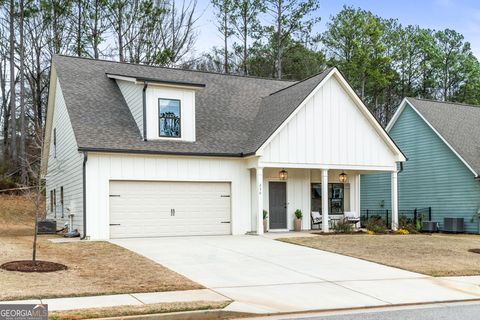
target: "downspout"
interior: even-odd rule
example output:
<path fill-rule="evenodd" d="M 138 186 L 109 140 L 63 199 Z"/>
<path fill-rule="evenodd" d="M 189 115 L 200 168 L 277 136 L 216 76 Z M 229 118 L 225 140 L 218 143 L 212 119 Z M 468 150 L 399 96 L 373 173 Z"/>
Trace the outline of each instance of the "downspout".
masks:
<path fill-rule="evenodd" d="M 85 240 L 87 236 L 86 211 L 86 165 L 88 158 L 88 153 L 84 151 L 83 168 L 82 166 L 83 173 L 82 171 L 83 177 L 83 235 L 80 240 Z"/>
<path fill-rule="evenodd" d="M 147 131 L 146 106 L 146 90 L 148 86 L 148 81 L 144 81 L 143 92 L 142 91 L 143 107 L 143 140 L 146 141 L 147 141 Z"/>
<path fill-rule="evenodd" d="M 398 172 L 396 173 L 400 173 L 404 170 L 403 166 L 403 162 L 399 162 L 400 167 Z"/>

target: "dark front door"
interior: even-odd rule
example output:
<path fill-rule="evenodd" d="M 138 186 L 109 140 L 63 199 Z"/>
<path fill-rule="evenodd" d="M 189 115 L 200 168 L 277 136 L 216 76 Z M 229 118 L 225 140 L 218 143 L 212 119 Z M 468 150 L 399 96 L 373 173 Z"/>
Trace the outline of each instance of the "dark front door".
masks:
<path fill-rule="evenodd" d="M 286 189 L 286 182 L 269 182 L 269 225 L 270 229 L 287 229 L 287 212 Z"/>

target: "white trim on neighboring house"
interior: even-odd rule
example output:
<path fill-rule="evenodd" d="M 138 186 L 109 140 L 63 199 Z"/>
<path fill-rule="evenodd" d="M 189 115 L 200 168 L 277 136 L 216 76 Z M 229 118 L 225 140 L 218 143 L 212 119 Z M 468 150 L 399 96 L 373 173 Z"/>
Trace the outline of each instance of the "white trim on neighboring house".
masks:
<path fill-rule="evenodd" d="M 261 156 L 265 147 L 271 142 L 288 123 L 305 105 L 327 81 L 334 75 L 341 85 L 346 91 L 355 104 L 371 124 L 382 139 L 396 155 L 396 160 L 401 162 L 406 161 L 406 158 L 401 151 L 364 104 L 348 83 L 343 76 L 338 70 L 337 68 L 333 68 L 330 72 L 310 93 L 289 116 L 275 131 L 260 147 L 255 153 L 257 156 Z"/>
<path fill-rule="evenodd" d="M 391 130 L 405 108 L 407 104 L 415 111 L 418 115 L 433 131 L 449 148 L 464 164 L 475 176 L 475 177 L 479 177 L 479 175 L 468 163 L 453 147 L 434 127 L 414 106 L 413 104 L 409 102 L 407 98 L 404 98 L 394 115 L 389 123 L 386 128 L 387 132 Z"/>

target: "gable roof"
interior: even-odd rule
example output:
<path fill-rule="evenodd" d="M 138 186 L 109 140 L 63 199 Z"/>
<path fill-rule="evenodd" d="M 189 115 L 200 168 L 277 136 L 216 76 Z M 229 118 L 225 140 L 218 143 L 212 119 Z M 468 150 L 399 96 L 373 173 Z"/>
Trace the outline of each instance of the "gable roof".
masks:
<path fill-rule="evenodd" d="M 220 74 L 216 73 L 149 66 L 65 56 L 54 56 L 52 63 L 52 75 L 58 77 L 78 146 L 80 151 L 93 151 L 168 154 L 217 156 L 243 156 L 255 154 L 259 149 L 287 120 L 321 84 L 329 76 L 336 75 L 346 88 L 349 95 L 354 97 L 368 119 L 391 148 L 403 157 L 400 151 L 349 86 L 336 68 L 330 68 L 318 74 L 299 82 Z M 198 87 L 195 95 L 196 105 L 196 142 L 162 140 L 144 141 L 121 92 L 112 75 L 131 78 L 137 81 L 149 80 L 157 82 L 177 84 L 193 84 Z"/>
<path fill-rule="evenodd" d="M 412 98 L 409 97 L 404 100 L 399 109 L 387 127 L 387 131 L 391 129 L 406 105 L 408 103 L 420 116 L 452 150 L 472 172 L 477 178 L 480 173 L 480 107 L 471 105 Z"/>

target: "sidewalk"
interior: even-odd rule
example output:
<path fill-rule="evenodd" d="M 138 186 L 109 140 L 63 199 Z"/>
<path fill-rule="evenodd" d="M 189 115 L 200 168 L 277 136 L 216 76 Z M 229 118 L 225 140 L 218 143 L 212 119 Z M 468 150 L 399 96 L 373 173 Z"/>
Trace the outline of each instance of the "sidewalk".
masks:
<path fill-rule="evenodd" d="M 85 309 L 124 306 L 138 306 L 161 303 L 173 303 L 203 301 L 210 301 L 219 302 L 230 301 L 230 299 L 211 290 L 207 289 L 201 289 L 199 290 L 173 291 L 165 292 L 141 293 L 96 296 L 78 297 L 57 298 L 47 299 L 37 299 L 10 301 L 0 301 L 0 304 L 48 304 L 48 311 L 61 311 L 77 309 Z"/>

